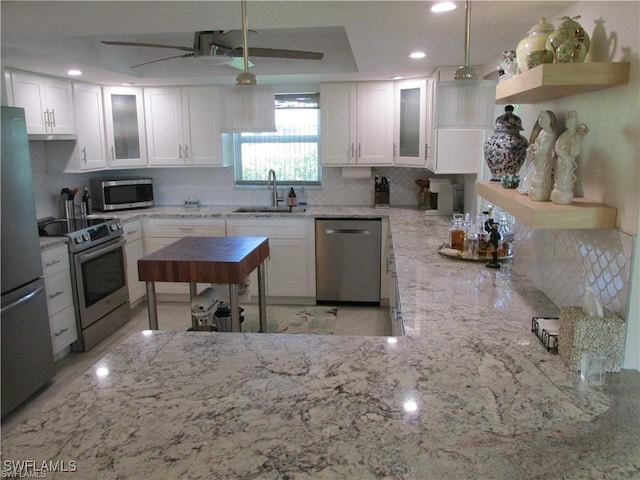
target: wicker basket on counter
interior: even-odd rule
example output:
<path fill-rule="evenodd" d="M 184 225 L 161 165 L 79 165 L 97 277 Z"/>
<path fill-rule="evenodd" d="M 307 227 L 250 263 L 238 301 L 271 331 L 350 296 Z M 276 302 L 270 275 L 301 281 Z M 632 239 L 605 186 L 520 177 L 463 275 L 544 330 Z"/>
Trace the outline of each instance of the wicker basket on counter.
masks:
<path fill-rule="evenodd" d="M 607 309 L 603 310 L 604 316 L 587 316 L 580 307 L 562 307 L 560 313 L 560 323 L 558 339 L 558 351 L 563 361 L 571 370 L 579 371 L 581 358 L 584 353 L 593 352 L 606 358 L 605 365 L 607 372 L 619 372 L 622 361 L 626 328 L 625 322 Z"/>

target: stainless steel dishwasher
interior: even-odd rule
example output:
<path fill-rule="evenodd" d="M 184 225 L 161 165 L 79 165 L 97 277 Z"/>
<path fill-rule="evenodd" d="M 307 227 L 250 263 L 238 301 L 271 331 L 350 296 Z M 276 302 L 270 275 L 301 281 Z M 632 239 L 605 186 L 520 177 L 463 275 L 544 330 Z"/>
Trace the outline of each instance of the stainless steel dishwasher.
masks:
<path fill-rule="evenodd" d="M 381 262 L 381 219 L 316 219 L 316 304 L 354 303 L 380 305 Z"/>

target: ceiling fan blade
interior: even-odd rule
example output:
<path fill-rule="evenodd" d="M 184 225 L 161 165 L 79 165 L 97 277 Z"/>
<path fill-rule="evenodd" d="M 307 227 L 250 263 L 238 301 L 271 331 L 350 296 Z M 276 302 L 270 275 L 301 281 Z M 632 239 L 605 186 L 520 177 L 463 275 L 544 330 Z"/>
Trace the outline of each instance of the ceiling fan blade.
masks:
<path fill-rule="evenodd" d="M 196 55 L 192 53 L 189 54 L 179 55 L 155 60 L 135 65 L 134 65 L 129 68 L 135 68 L 155 63 L 161 62 L 167 60 L 179 58 L 193 57 Z"/>
<path fill-rule="evenodd" d="M 320 52 L 314 52 L 294 50 L 253 47 L 249 47 L 249 57 L 266 57 L 275 58 L 298 59 L 318 60 L 322 60 L 324 54 Z M 239 56 L 243 56 L 243 51 L 242 46 L 233 51 Z"/>
<path fill-rule="evenodd" d="M 124 46 L 146 47 L 159 48 L 164 48 L 175 49 L 188 52 L 195 52 L 196 50 L 192 47 L 177 46 L 171 45 L 158 44 L 144 43 L 131 42 L 109 41 L 101 41 L 101 43 L 109 45 Z"/>
<path fill-rule="evenodd" d="M 242 30 L 229 30 L 227 31 L 217 31 L 211 32 L 212 36 L 212 40 L 214 44 L 222 46 L 231 49 L 235 49 L 241 46 L 243 42 L 243 34 Z M 258 32 L 252 30 L 248 30 L 248 36 L 251 37 Z"/>

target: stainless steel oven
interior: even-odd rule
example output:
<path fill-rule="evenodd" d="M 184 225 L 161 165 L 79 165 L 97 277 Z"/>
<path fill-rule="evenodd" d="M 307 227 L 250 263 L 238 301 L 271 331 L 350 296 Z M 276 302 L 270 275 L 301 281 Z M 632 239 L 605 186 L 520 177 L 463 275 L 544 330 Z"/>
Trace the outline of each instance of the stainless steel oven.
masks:
<path fill-rule="evenodd" d="M 124 324 L 130 319 L 126 273 L 125 242 L 122 227 L 118 220 L 111 220 L 102 224 L 67 234 L 70 239 L 69 244 L 72 282 L 74 289 L 74 299 L 78 330 L 78 340 L 72 345 L 75 351 L 85 351 L 89 350 Z"/>

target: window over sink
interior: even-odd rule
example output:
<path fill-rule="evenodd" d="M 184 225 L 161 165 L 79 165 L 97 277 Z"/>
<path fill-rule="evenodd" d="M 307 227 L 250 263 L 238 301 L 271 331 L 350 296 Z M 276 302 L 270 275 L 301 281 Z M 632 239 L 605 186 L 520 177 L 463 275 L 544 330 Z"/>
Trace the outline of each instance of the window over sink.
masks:
<path fill-rule="evenodd" d="M 276 94 L 275 105 L 275 115 L 277 132 L 233 134 L 233 144 L 235 163 L 235 181 L 237 186 L 266 185 L 269 170 L 273 169 L 276 173 L 278 183 L 289 186 L 320 185 L 322 178 L 319 153 L 320 135 L 320 110 L 319 93 L 310 93 L 306 94 Z"/>

